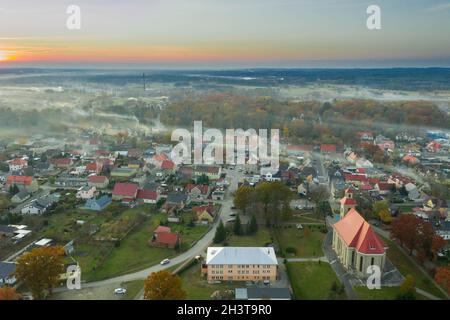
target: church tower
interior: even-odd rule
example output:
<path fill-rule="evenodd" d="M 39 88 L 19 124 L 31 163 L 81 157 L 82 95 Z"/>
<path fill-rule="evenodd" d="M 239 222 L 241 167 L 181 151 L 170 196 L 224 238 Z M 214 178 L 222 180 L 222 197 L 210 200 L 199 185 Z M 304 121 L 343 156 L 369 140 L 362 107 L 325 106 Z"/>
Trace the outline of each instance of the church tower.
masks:
<path fill-rule="evenodd" d="M 354 190 L 350 188 L 347 188 L 344 192 L 344 196 L 340 201 L 341 206 L 340 209 L 340 219 L 341 219 L 353 208 L 355 208 L 357 204 L 355 199 L 353 198 L 354 196 Z"/>

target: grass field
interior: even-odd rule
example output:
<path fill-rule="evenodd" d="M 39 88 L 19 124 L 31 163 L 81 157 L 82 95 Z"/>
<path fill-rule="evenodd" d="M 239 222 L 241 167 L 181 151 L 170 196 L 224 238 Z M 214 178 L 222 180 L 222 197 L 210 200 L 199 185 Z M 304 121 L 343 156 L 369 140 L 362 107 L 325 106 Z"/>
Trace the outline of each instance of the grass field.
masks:
<path fill-rule="evenodd" d="M 143 290 L 144 284 L 144 280 L 134 280 L 136 281 L 125 282 L 122 286 L 127 290 L 126 294 L 122 297 L 122 300 L 131 300 L 135 299 L 138 294 Z"/>
<path fill-rule="evenodd" d="M 209 284 L 206 279 L 202 277 L 199 263 L 198 262 L 178 275 L 183 279 L 183 288 L 186 292 L 186 299 L 191 300 L 207 300 L 211 299 L 211 295 L 218 290 L 232 290 L 239 287 L 245 287 L 245 284 L 237 282 L 227 283 Z"/>
<path fill-rule="evenodd" d="M 162 215 L 158 214 L 150 218 L 140 226 L 139 226 L 122 240 L 119 247 L 112 248 L 104 261 L 99 263 L 99 258 L 95 258 L 103 256 L 97 251 L 102 250 L 102 246 L 89 246 L 89 251 L 87 255 L 83 257 L 79 257 L 83 272 L 83 278 L 89 281 L 99 280 L 142 269 L 157 264 L 163 259 L 172 257 L 180 253 L 172 249 L 149 247 L 148 242 L 152 235 L 153 230 L 159 225 Z M 207 226 L 198 226 L 190 228 L 183 225 L 170 225 L 172 231 L 180 231 L 182 239 L 182 245 L 181 250 L 186 250 L 192 243 L 200 238 L 207 230 Z M 95 263 L 93 266 L 91 262 Z"/>
<path fill-rule="evenodd" d="M 244 235 L 242 236 L 231 235 L 229 239 L 227 241 L 229 246 L 265 246 L 270 243 L 272 242 L 270 229 L 265 228 L 260 226 L 256 234 L 249 236 Z"/>
<path fill-rule="evenodd" d="M 435 286 L 433 282 L 427 278 L 425 274 L 413 264 L 410 260 L 398 247 L 393 241 L 382 237 L 383 241 L 388 245 L 387 255 L 389 259 L 397 268 L 403 276 L 410 275 L 414 277 L 416 286 L 417 287 L 434 295 L 441 298 L 445 298 L 442 292 Z"/>
<path fill-rule="evenodd" d="M 287 271 L 294 293 L 296 300 L 322 300 L 331 298 L 331 288 L 334 282 L 339 283 L 339 280 L 329 264 L 325 263 L 309 262 L 289 262 L 287 265 Z M 336 299 L 345 299 L 345 292 L 344 294 L 340 294 L 334 297 Z"/>
<path fill-rule="evenodd" d="M 381 289 L 375 289 L 371 290 L 364 286 L 355 286 L 354 288 L 360 300 L 395 300 L 397 296 L 400 292 L 400 287 L 396 286 L 397 287 L 381 287 Z M 416 300 L 427 300 L 427 298 L 421 295 L 416 293 Z"/>
<path fill-rule="evenodd" d="M 290 228 L 285 228 L 277 229 L 277 238 L 279 242 L 280 247 L 287 257 L 318 257 L 323 256 L 322 244 L 325 236 L 325 234 L 315 229 L 313 230 L 309 229 L 309 227 L 304 226 L 304 229 Z M 286 253 L 286 248 L 291 248 L 295 249 L 296 253 Z"/>

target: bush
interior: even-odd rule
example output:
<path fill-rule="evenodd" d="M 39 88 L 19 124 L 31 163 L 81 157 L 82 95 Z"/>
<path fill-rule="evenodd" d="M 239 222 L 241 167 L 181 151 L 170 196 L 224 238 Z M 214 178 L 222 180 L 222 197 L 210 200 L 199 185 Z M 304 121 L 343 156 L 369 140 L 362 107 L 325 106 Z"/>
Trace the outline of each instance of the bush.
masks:
<path fill-rule="evenodd" d="M 297 252 L 297 249 L 292 247 L 288 247 L 285 249 L 286 253 L 290 254 L 294 254 L 294 256 Z"/>

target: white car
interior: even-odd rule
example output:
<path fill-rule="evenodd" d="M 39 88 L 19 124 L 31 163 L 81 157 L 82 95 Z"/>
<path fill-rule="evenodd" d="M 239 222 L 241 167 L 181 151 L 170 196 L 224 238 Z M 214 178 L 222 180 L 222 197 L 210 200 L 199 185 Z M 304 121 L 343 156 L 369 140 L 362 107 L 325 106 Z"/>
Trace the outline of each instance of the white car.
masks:
<path fill-rule="evenodd" d="M 170 259 L 165 259 L 160 262 L 161 265 L 165 265 L 170 263 Z"/>
<path fill-rule="evenodd" d="M 297 229 L 303 229 L 303 228 L 302 224 L 298 224 L 296 225 Z"/>
<path fill-rule="evenodd" d="M 114 291 L 115 294 L 121 294 L 119 295 L 125 294 L 127 290 L 124 288 L 116 288 Z"/>

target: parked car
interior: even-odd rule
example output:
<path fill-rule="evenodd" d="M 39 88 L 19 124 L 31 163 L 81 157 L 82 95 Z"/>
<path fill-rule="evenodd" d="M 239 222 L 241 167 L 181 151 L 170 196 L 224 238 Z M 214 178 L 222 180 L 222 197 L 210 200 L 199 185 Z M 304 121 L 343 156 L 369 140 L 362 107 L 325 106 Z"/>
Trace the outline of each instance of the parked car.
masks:
<path fill-rule="evenodd" d="M 296 224 L 296 228 L 299 229 L 303 229 L 303 228 L 302 224 Z"/>
<path fill-rule="evenodd" d="M 121 295 L 126 293 L 128 291 L 124 288 L 116 288 L 114 291 L 115 294 L 119 294 Z"/>

